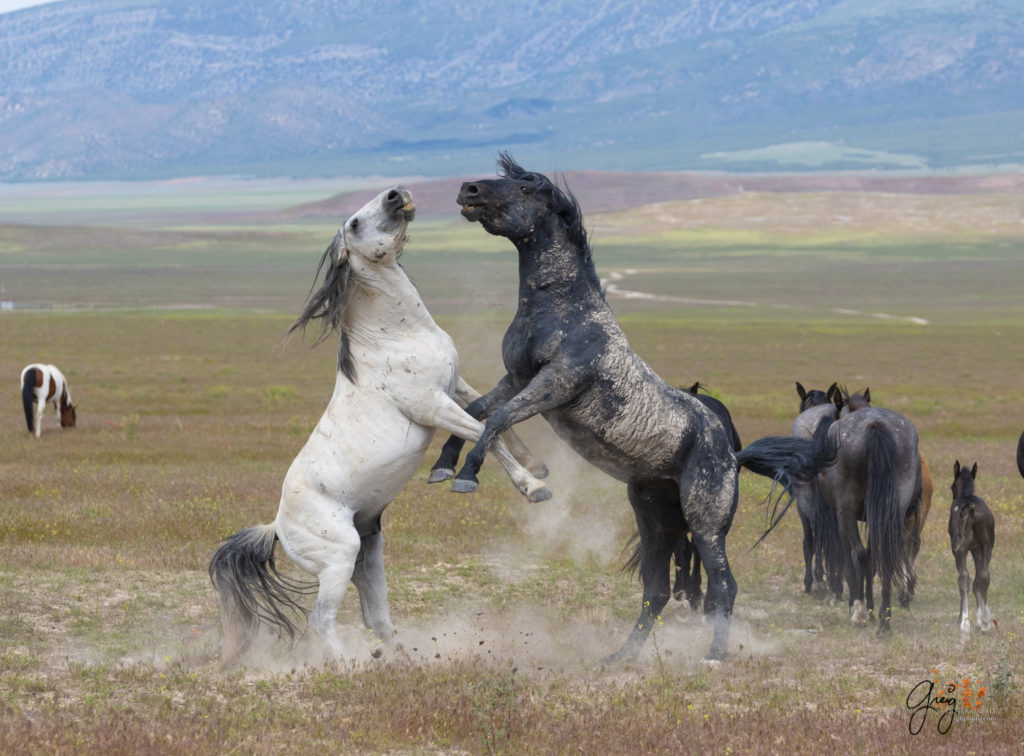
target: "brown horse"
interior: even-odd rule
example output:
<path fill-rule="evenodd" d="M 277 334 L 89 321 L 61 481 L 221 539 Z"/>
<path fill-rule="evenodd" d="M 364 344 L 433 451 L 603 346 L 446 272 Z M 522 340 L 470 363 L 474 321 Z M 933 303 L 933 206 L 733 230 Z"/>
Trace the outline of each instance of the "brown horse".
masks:
<path fill-rule="evenodd" d="M 969 636 L 971 629 L 968 604 L 968 592 L 970 578 L 966 562 L 968 552 L 972 556 L 975 567 L 975 578 L 973 586 L 977 610 L 975 621 L 979 629 L 984 633 L 993 627 L 991 612 L 987 603 L 987 591 L 990 581 L 989 566 L 994 545 L 994 517 L 983 499 L 974 494 L 974 485 L 978 468 L 976 462 L 970 470 L 961 466 L 958 460 L 954 464 L 953 498 L 948 525 L 951 548 L 957 567 L 960 598 L 959 624 L 962 636 Z"/>

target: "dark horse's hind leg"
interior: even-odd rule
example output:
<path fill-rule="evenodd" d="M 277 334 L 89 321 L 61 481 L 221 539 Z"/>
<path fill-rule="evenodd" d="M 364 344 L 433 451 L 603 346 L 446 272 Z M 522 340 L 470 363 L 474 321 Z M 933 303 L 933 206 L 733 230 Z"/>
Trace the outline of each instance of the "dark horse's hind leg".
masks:
<path fill-rule="evenodd" d="M 643 586 L 643 596 L 641 612 L 631 632 L 619 650 L 604 659 L 606 663 L 635 658 L 639 653 L 652 629 L 660 620 L 661 614 L 670 597 L 670 564 L 676 540 L 668 531 L 672 531 L 676 537 L 685 538 L 685 525 L 679 505 L 678 495 L 674 487 L 652 491 L 629 484 L 627 490 L 630 502 L 633 508 L 640 535 L 640 575 Z"/>
<path fill-rule="evenodd" d="M 676 569 L 676 578 L 672 589 L 675 600 L 681 600 L 684 595 L 691 609 L 696 612 L 704 595 L 701 589 L 701 565 L 699 553 L 693 545 L 688 537 L 684 536 L 677 539 L 673 552 Z"/>

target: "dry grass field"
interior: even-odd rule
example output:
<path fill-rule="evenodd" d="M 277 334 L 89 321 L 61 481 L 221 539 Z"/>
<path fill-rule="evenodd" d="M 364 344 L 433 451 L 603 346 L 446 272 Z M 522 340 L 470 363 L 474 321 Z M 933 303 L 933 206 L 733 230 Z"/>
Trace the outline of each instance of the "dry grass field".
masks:
<path fill-rule="evenodd" d="M 283 475 L 321 413 L 334 386 L 334 346 L 282 341 L 337 221 L 271 221 L 256 208 L 245 221 L 209 220 L 209 204 L 239 209 L 227 186 L 198 210 L 177 200 L 162 212 L 159 195 L 117 211 L 95 198 L 24 205 L 26 224 L 0 225 L 1 296 L 30 306 L 0 313 L 0 589 L 0 751 L 10 753 L 429 753 L 1018 753 L 1024 746 L 1024 484 L 1014 465 L 1014 446 L 1024 426 L 1024 200 L 1014 194 L 752 193 L 619 210 L 588 218 L 599 271 L 634 348 L 671 384 L 702 382 L 729 405 L 743 441 L 787 432 L 798 407 L 794 384 L 870 386 L 875 403 L 901 411 L 915 423 L 936 484 L 919 560 L 917 597 L 909 610 L 896 609 L 890 638 L 849 624 L 847 609 L 803 594 L 799 521 L 793 511 L 760 547 L 750 548 L 765 526 L 766 482 L 745 472 L 728 552 L 739 585 L 728 661 L 702 665 L 711 630 L 680 602 L 672 602 L 638 661 L 604 668 L 599 660 L 622 641 L 639 609 L 640 585 L 620 568 L 633 525 L 623 486 L 577 460 L 537 418 L 525 424 L 522 435 L 552 470 L 553 501 L 530 505 L 488 459 L 477 494 L 461 496 L 425 483 L 428 463 L 384 514 L 385 556 L 400 650 L 375 660 L 350 592 L 339 620 L 350 658 L 325 663 L 310 639 L 269 645 L 245 670 L 221 670 L 219 617 L 205 568 L 219 540 L 243 526 L 272 520 Z M 515 300 L 514 251 L 460 220 L 417 220 L 403 263 L 460 349 L 463 375 L 481 390 L 501 375 L 499 341 Z M 979 463 L 978 487 L 998 519 L 989 598 L 999 627 L 961 643 L 955 570 L 946 533 L 953 465 Z M 40 440 L 25 432 L 16 376 L 31 361 L 55 362 L 65 371 L 80 412 L 78 428 L 62 432 L 48 413 Z M 922 680 L 956 685 L 957 717 L 944 735 L 934 712 L 913 735 L 908 697 Z"/>

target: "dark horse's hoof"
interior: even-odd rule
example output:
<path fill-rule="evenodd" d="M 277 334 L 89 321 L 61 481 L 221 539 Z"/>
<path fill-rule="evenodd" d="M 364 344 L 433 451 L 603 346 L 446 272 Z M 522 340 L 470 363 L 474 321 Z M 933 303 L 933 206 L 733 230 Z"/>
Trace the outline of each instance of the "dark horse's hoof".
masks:
<path fill-rule="evenodd" d="M 529 472 L 536 478 L 541 479 L 548 477 L 549 473 L 547 466 L 542 463 L 538 463 L 533 467 L 528 467 Z"/>
<path fill-rule="evenodd" d="M 532 492 L 528 496 L 528 501 L 532 503 L 537 503 L 549 500 L 553 498 L 553 495 L 550 489 L 545 486 Z"/>
<path fill-rule="evenodd" d="M 634 661 L 638 655 L 621 649 L 600 659 L 600 664 L 603 666 L 610 666 L 625 662 Z"/>
<path fill-rule="evenodd" d="M 430 484 L 452 479 L 455 475 L 455 470 L 448 468 L 438 468 L 431 470 L 427 482 Z"/>
<path fill-rule="evenodd" d="M 478 487 L 478 482 L 474 480 L 456 478 L 453 482 L 450 490 L 457 493 L 470 493 L 476 491 Z"/>

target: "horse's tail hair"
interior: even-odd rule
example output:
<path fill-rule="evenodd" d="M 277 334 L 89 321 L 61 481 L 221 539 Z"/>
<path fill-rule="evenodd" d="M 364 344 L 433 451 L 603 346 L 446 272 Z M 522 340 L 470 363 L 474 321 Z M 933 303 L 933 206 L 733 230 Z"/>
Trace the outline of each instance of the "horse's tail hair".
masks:
<path fill-rule="evenodd" d="M 844 577 L 844 572 L 841 545 L 838 532 L 838 525 L 834 509 L 824 500 L 818 480 L 814 480 L 811 485 L 813 501 L 811 525 L 816 543 L 820 543 L 825 563 L 826 577 L 827 583 L 834 593 L 841 594 Z"/>
<path fill-rule="evenodd" d="M 23 376 L 21 389 L 23 406 L 28 429 L 30 433 L 35 431 L 33 406 L 35 385 L 36 381 L 36 368 L 29 368 Z"/>
<path fill-rule="evenodd" d="M 904 538 L 905 514 L 901 506 L 896 471 L 897 449 L 896 442 L 891 433 L 881 425 L 868 426 L 866 442 L 867 468 L 867 488 L 865 498 L 865 518 L 867 523 L 870 567 L 872 573 L 878 574 L 883 585 L 890 583 L 902 594 L 908 593 L 913 585 L 913 567 L 908 558 Z"/>
<path fill-rule="evenodd" d="M 639 531 L 636 531 L 627 542 L 624 551 L 629 549 L 632 545 L 632 551 L 627 558 L 622 568 L 624 572 L 631 574 L 638 574 L 640 570 L 643 546 Z"/>
<path fill-rule="evenodd" d="M 210 579 L 218 593 L 225 632 L 224 660 L 229 662 L 247 649 L 261 625 L 265 622 L 293 641 L 298 630 L 292 615 L 306 615 L 305 609 L 293 597 L 293 593 L 308 593 L 314 589 L 311 584 L 292 580 L 280 574 L 275 565 L 274 549 L 278 539 L 274 524 L 248 527 L 227 538 L 216 551 L 209 565 Z"/>
<path fill-rule="evenodd" d="M 1016 455 L 1017 467 L 1022 477 L 1024 477 L 1024 431 L 1022 433 L 1018 443 Z"/>
<path fill-rule="evenodd" d="M 824 468 L 834 464 L 838 449 L 837 442 L 829 437 L 828 430 L 832 420 L 826 419 L 819 424 L 812 440 L 790 436 L 765 437 L 750 444 L 735 455 L 739 465 L 773 480 L 773 486 L 768 498 L 772 508 L 767 529 L 757 540 L 754 545 L 759 544 L 781 520 L 792 503 L 798 484 L 813 481 Z M 786 501 L 780 512 L 779 507 L 784 497 Z M 775 492 L 780 486 L 781 490 L 776 497 Z"/>

